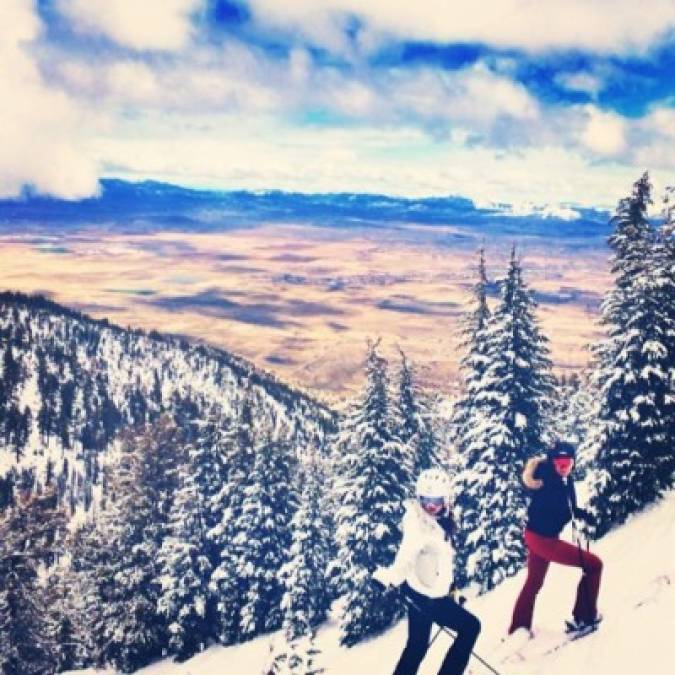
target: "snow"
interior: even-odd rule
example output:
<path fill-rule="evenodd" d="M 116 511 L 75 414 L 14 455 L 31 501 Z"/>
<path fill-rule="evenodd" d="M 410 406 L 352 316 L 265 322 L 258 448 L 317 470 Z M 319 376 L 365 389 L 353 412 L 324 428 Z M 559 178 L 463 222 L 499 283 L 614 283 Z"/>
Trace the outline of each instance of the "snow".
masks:
<path fill-rule="evenodd" d="M 552 565 L 544 586 L 539 595 L 535 612 L 535 640 L 522 649 L 528 655 L 524 662 L 500 663 L 500 642 L 506 631 L 514 601 L 524 579 L 523 571 L 491 592 L 470 602 L 470 608 L 481 620 L 483 629 L 475 650 L 503 675 L 568 675 L 572 673 L 602 675 L 667 672 L 672 659 L 672 613 L 675 606 L 675 491 L 671 491 L 663 501 L 629 520 L 627 524 L 603 538 L 591 548 L 605 563 L 599 606 L 604 619 L 599 631 L 547 655 L 541 653 L 560 641 L 564 619 L 569 618 L 578 576 L 576 569 Z M 321 651 L 318 662 L 326 668 L 326 675 L 361 674 L 390 675 L 405 642 L 406 624 L 405 619 L 383 635 L 350 648 L 339 647 L 336 612 L 333 617 L 318 631 L 316 645 Z M 182 664 L 165 660 L 138 671 L 142 675 L 260 675 L 269 655 L 270 643 L 276 635 L 262 637 L 234 647 L 212 647 Z M 442 635 L 435 641 L 418 675 L 435 675 L 449 644 L 449 638 Z M 71 675 L 111 675 L 114 671 L 71 671 Z M 475 675 L 489 672 L 474 660 L 470 667 Z"/>

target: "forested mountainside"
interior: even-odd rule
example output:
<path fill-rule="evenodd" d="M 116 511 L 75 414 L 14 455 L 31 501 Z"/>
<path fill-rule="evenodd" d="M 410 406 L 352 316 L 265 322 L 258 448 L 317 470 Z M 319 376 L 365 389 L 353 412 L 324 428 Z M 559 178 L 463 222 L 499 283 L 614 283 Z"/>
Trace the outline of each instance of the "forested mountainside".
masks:
<path fill-rule="evenodd" d="M 335 428 L 334 412 L 243 359 L 220 349 L 192 344 L 178 338 L 117 327 L 105 320 L 99 321 L 40 297 L 7 292 L 0 295 L 0 509 L 12 498 L 11 484 L 35 491 L 54 480 L 61 498 L 89 507 L 93 486 L 99 483 L 101 463 L 118 431 L 156 420 L 163 413 L 170 413 L 184 426 L 198 420 L 226 428 L 247 399 L 257 425 L 286 426 L 297 448 L 323 446 L 326 433 Z"/>

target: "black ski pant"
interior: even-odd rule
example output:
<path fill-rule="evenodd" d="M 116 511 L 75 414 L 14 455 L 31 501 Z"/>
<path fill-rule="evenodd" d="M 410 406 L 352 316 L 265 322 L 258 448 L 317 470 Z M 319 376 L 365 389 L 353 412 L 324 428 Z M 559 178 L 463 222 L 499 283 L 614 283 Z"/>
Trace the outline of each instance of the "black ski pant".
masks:
<path fill-rule="evenodd" d="M 448 597 L 432 599 L 418 593 L 404 583 L 402 589 L 408 601 L 408 640 L 393 675 L 415 675 L 427 651 L 433 623 L 452 629 L 457 635 L 442 664 L 439 675 L 460 675 L 464 672 L 481 628 L 479 619 Z"/>

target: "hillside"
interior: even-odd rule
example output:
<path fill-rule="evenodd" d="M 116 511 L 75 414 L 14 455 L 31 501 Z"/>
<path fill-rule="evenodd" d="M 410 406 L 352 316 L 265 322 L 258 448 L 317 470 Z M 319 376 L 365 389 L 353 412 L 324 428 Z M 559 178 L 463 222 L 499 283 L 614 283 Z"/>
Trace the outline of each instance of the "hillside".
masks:
<path fill-rule="evenodd" d="M 548 646 L 557 642 L 564 619 L 569 615 L 578 573 L 553 565 L 538 601 L 535 616 L 536 639 L 524 651 L 527 655 L 524 661 L 501 663 L 494 652 L 506 627 L 513 602 L 523 580 L 523 572 L 472 603 L 471 608 L 481 619 L 484 630 L 475 649 L 503 675 L 632 675 L 639 672 L 655 675 L 669 672 L 673 656 L 672 635 L 672 610 L 675 605 L 675 492 L 671 492 L 663 501 L 631 519 L 626 525 L 603 538 L 593 549 L 604 560 L 605 568 L 599 608 L 606 618 L 599 632 L 547 655 L 540 654 Z M 405 620 L 382 636 L 349 649 L 338 647 L 336 626 L 331 623 L 319 632 L 317 646 L 321 649 L 326 675 L 390 675 L 405 640 Z M 260 675 L 269 650 L 270 638 L 266 637 L 231 648 L 214 647 L 182 664 L 164 661 L 138 671 L 139 675 Z M 431 650 L 418 675 L 432 675 L 436 673 L 448 644 L 448 638 L 441 634 Z M 471 673 L 478 675 L 489 672 L 474 660 Z M 81 675 L 114 671 L 77 671 Z"/>
<path fill-rule="evenodd" d="M 105 461 L 106 452 L 120 429 L 152 421 L 166 411 L 188 424 L 192 420 L 206 420 L 225 426 L 244 395 L 251 399 L 256 418 L 286 423 L 292 431 L 298 448 L 310 443 L 321 447 L 326 432 L 333 428 L 334 412 L 232 353 L 153 332 L 125 330 L 106 321 L 98 321 L 40 297 L 3 292 L 0 296 L 0 359 L 2 378 L 0 382 L 0 507 L 6 480 L 21 481 L 32 488 L 56 478 L 63 499 L 66 495 L 75 503 L 87 503 L 100 461 Z"/>

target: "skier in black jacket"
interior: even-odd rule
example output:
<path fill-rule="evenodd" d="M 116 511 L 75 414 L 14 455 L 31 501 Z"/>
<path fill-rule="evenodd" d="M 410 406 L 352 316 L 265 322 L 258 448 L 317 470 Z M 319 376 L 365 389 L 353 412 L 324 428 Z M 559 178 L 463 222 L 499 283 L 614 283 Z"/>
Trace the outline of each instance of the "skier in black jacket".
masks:
<path fill-rule="evenodd" d="M 528 551 L 527 578 L 516 602 L 509 634 L 523 628 L 530 632 L 536 596 L 541 588 L 550 562 L 579 567 L 583 573 L 577 589 L 576 599 L 573 610 L 573 623 L 567 623 L 571 631 L 592 629 L 599 621 L 597 603 L 603 562 L 598 557 L 558 538 L 565 525 L 573 518 L 589 519 L 588 513 L 577 506 L 574 484 L 570 474 L 575 462 L 575 448 L 572 444 L 558 440 L 548 452 L 546 457 L 534 458 L 527 463 L 523 476 L 523 482 L 531 493 L 526 530 L 524 536 Z"/>

